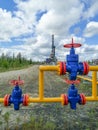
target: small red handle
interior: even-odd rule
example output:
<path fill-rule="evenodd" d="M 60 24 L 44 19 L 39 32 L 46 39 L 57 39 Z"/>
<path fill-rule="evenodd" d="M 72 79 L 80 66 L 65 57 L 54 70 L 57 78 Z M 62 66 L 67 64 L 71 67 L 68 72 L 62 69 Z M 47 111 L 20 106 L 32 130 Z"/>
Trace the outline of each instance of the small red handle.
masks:
<path fill-rule="evenodd" d="M 24 84 L 24 80 L 21 80 L 19 75 L 18 80 L 12 80 L 8 83 L 11 85 L 23 85 Z"/>
<path fill-rule="evenodd" d="M 79 43 L 75 43 L 74 44 L 73 39 L 72 37 L 72 42 L 69 44 L 65 44 L 64 47 L 67 48 L 73 48 L 71 47 L 76 48 L 77 48 L 81 46 L 81 44 Z"/>
<path fill-rule="evenodd" d="M 68 84 L 79 84 L 80 82 L 80 80 L 76 79 L 78 80 L 73 80 L 65 79 L 65 82 Z"/>

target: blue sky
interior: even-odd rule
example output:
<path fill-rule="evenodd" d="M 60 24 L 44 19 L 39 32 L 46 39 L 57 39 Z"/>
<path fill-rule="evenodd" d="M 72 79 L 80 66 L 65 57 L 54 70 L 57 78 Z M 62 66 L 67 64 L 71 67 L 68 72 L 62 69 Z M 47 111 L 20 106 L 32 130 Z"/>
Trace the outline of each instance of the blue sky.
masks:
<path fill-rule="evenodd" d="M 98 58 L 98 53 L 97 55 L 98 47 L 98 10 L 97 6 L 98 4 L 98 0 L 74 0 L 76 1 L 71 0 L 67 1 L 67 5 L 65 0 L 60 1 L 58 0 L 48 0 L 50 1 L 42 0 L 1 0 L 0 3 L 0 50 L 2 55 L 3 51 L 5 54 L 12 55 L 13 53 L 18 54 L 16 53 L 20 52 L 27 58 L 31 58 L 34 60 L 44 60 L 48 57 L 49 57 L 51 50 L 51 35 L 54 34 L 55 36 L 55 44 L 57 48 L 56 51 L 56 55 L 59 60 L 63 60 L 65 56 L 68 52 L 69 51 L 63 48 L 63 44 L 68 43 L 70 42 L 72 37 L 74 38 L 75 42 L 78 42 L 83 44 L 84 45 L 80 48 L 76 49 L 77 54 L 81 51 L 80 56 L 81 61 L 86 55 L 86 60 L 89 60 Z M 89 51 L 87 55 L 87 53 L 88 47 L 91 52 L 91 56 Z"/>
<path fill-rule="evenodd" d="M 12 11 L 16 10 L 16 5 L 14 1 L 12 0 L 0 0 L 0 8 L 5 9 L 8 11 Z"/>

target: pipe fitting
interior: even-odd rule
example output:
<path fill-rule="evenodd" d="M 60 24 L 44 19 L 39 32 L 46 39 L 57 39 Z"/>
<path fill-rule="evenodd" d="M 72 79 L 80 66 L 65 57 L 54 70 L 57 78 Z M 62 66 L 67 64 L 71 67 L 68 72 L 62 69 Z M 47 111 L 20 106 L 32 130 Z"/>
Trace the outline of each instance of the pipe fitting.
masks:
<path fill-rule="evenodd" d="M 68 92 L 68 97 L 66 94 L 62 94 L 61 96 L 62 100 L 62 105 L 68 105 L 69 102 L 70 104 L 71 109 L 77 110 L 76 109 L 76 105 L 77 103 L 81 105 L 85 105 L 86 103 L 86 98 L 84 94 L 82 93 L 83 94 L 78 94 L 78 92 L 77 87 L 76 89 L 74 84 L 72 84 L 69 89 Z"/>

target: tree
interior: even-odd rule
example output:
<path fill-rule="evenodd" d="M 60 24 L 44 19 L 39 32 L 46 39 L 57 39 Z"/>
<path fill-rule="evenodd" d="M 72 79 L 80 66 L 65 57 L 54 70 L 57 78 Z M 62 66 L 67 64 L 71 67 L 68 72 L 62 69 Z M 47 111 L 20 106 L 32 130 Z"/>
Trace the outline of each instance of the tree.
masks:
<path fill-rule="evenodd" d="M 17 60 L 18 58 L 20 65 L 22 62 L 22 57 L 20 51 L 17 55 Z"/>

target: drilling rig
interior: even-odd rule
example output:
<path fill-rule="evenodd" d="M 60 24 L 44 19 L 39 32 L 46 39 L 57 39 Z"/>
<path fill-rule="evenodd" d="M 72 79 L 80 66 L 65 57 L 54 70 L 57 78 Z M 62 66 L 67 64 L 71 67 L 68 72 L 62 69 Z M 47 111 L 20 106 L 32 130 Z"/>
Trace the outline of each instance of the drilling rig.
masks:
<path fill-rule="evenodd" d="M 56 56 L 55 55 L 55 50 L 54 39 L 54 35 L 52 35 L 52 41 L 51 52 L 50 57 L 46 59 L 46 64 L 54 64 L 52 65 L 56 64 L 57 60 Z"/>

